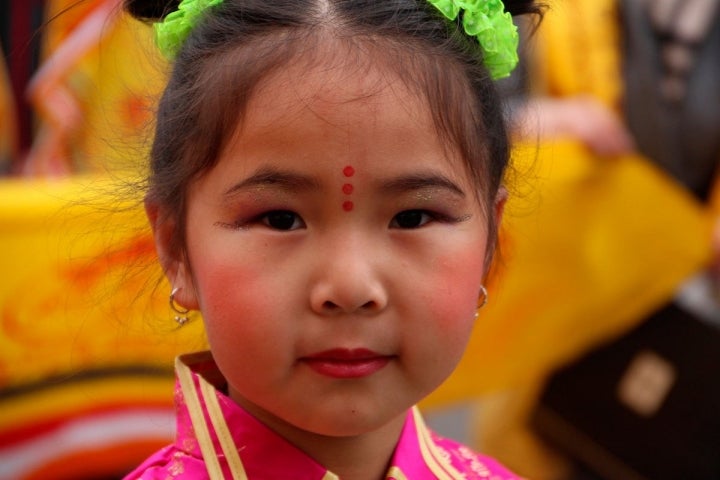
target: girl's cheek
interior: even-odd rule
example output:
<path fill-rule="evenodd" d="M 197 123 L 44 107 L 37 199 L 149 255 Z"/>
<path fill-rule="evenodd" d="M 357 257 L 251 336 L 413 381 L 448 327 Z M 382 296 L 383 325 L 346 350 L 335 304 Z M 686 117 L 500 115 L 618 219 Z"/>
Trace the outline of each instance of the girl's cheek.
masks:
<path fill-rule="evenodd" d="M 270 286 L 264 285 L 263 277 L 255 266 L 251 264 L 238 264 L 225 258 L 206 258 L 194 264 L 196 288 L 199 293 L 202 312 L 212 313 L 216 310 L 232 310 L 236 315 L 245 313 L 256 308 L 257 304 L 266 301 L 267 290 Z"/>
<path fill-rule="evenodd" d="M 463 251 L 464 256 L 448 255 L 443 266 L 438 268 L 435 276 L 426 282 L 425 298 L 429 300 L 425 303 L 428 316 L 424 317 L 425 323 L 415 327 L 431 333 L 424 337 L 422 348 L 423 362 L 430 358 L 435 362 L 437 378 L 442 382 L 450 373 L 460 360 L 471 336 L 476 321 L 475 314 L 480 294 L 479 288 L 482 282 L 482 273 L 484 249 Z"/>

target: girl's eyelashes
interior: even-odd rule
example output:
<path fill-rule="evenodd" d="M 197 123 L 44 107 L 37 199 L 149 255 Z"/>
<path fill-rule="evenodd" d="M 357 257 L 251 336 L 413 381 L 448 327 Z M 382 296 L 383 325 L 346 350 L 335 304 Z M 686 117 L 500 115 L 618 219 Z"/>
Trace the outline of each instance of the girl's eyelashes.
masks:
<path fill-rule="evenodd" d="M 278 231 L 291 231 L 306 228 L 304 220 L 295 212 L 288 210 L 272 210 L 245 220 L 238 220 L 232 223 L 216 222 L 216 226 L 238 230 L 246 229 L 259 224 Z M 421 209 L 408 209 L 398 213 L 391 219 L 389 227 L 396 229 L 418 229 L 432 222 L 451 224 L 459 223 L 469 219 L 472 215 L 465 215 L 457 217 L 433 211 Z"/>
<path fill-rule="evenodd" d="M 403 210 L 395 215 L 391 221 L 390 228 L 407 229 L 417 229 L 431 222 L 450 223 L 458 223 L 469 219 L 471 215 L 466 215 L 459 217 L 455 217 L 437 212 L 419 209 Z"/>
<path fill-rule="evenodd" d="M 410 229 L 419 228 L 433 219 L 427 211 L 419 210 L 406 210 L 395 215 L 390 224 L 391 228 Z"/>
<path fill-rule="evenodd" d="M 285 231 L 294 230 L 305 227 L 303 220 L 294 212 L 287 210 L 278 210 L 274 211 L 268 212 L 259 217 L 258 220 L 262 223 L 273 229 Z"/>
<path fill-rule="evenodd" d="M 305 228 L 305 224 L 301 217 L 296 213 L 289 210 L 272 210 L 253 217 L 247 220 L 239 220 L 231 223 L 221 222 L 215 224 L 221 227 L 240 230 L 241 229 L 247 229 L 254 224 L 260 224 L 268 227 L 271 229 L 281 231 L 290 231 Z"/>

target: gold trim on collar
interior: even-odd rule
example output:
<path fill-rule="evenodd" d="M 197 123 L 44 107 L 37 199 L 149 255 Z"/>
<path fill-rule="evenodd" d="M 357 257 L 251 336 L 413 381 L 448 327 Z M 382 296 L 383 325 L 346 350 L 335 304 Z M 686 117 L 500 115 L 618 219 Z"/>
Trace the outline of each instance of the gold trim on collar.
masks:
<path fill-rule="evenodd" d="M 407 478 L 400 468 L 396 466 L 392 466 L 394 467 L 391 467 L 386 475 L 386 479 L 399 480 L 408 480 Z"/>
<path fill-rule="evenodd" d="M 219 463 L 217 454 L 210 436 L 209 430 L 204 418 L 198 393 L 195 387 L 192 376 L 192 372 L 178 357 L 175 361 L 175 366 L 182 392 L 191 420 L 195 433 L 209 476 L 211 480 L 224 480 L 223 473 Z"/>
<path fill-rule="evenodd" d="M 464 475 L 457 471 L 450 462 L 433 441 L 421 415 L 417 407 L 413 407 L 412 412 L 418 437 L 421 454 L 426 464 L 438 480 L 456 480 L 465 479 Z"/>
<path fill-rule="evenodd" d="M 200 386 L 208 413 L 223 452 L 227 461 L 233 480 L 248 480 L 247 475 L 233 439 L 221 410 L 215 389 L 204 379 L 200 376 L 199 380 Z"/>

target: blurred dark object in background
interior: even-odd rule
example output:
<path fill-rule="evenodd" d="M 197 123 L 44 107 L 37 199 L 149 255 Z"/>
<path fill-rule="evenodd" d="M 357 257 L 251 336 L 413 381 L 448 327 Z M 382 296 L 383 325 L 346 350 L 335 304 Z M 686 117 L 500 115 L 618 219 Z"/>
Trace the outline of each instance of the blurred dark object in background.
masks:
<path fill-rule="evenodd" d="M 16 139 L 15 152 L 26 152 L 30 147 L 33 140 L 33 120 L 32 109 L 25 97 L 25 92 L 33 74 L 37 69 L 40 62 L 41 46 L 41 27 L 45 20 L 45 8 L 46 0 L 0 0 L 0 43 L 2 47 L 3 59 L 6 65 L 11 94 L 15 101 L 14 110 L 15 118 L 14 127 Z M 0 158 L 0 174 L 9 173 L 18 167 L 16 157 L 12 159 Z M 0 130 L 6 129 L 8 125 L 0 125 Z"/>
<path fill-rule="evenodd" d="M 686 310 L 671 305 L 657 312 L 646 321 L 627 334 L 590 352 L 575 362 L 557 371 L 551 378 L 533 415 L 533 426 L 545 438 L 600 478 L 607 480 L 707 480 L 720 478 L 720 362 L 720 329 L 694 316 Z"/>

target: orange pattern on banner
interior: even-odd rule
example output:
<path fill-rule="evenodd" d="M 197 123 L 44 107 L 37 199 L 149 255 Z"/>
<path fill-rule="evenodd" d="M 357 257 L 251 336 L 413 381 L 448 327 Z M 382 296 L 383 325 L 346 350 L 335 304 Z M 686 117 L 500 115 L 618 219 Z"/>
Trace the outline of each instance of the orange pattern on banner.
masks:
<path fill-rule="evenodd" d="M 11 279 L 6 278 L 0 287 L 0 312 L 2 320 L 0 342 L 0 384 L 7 387 L 77 370 L 122 364 L 169 364 L 181 344 L 202 345 L 199 322 L 177 332 L 168 308 L 166 295 L 169 289 L 157 264 L 150 232 L 140 202 L 119 204 L 114 196 L 126 194 L 113 189 L 112 183 L 90 178 L 59 181 L 51 184 L 6 181 L 0 185 L 0 231 L 0 246 L 3 250 L 3 271 L 17 272 Z M 58 355 L 58 347 L 66 347 L 65 355 Z"/>

